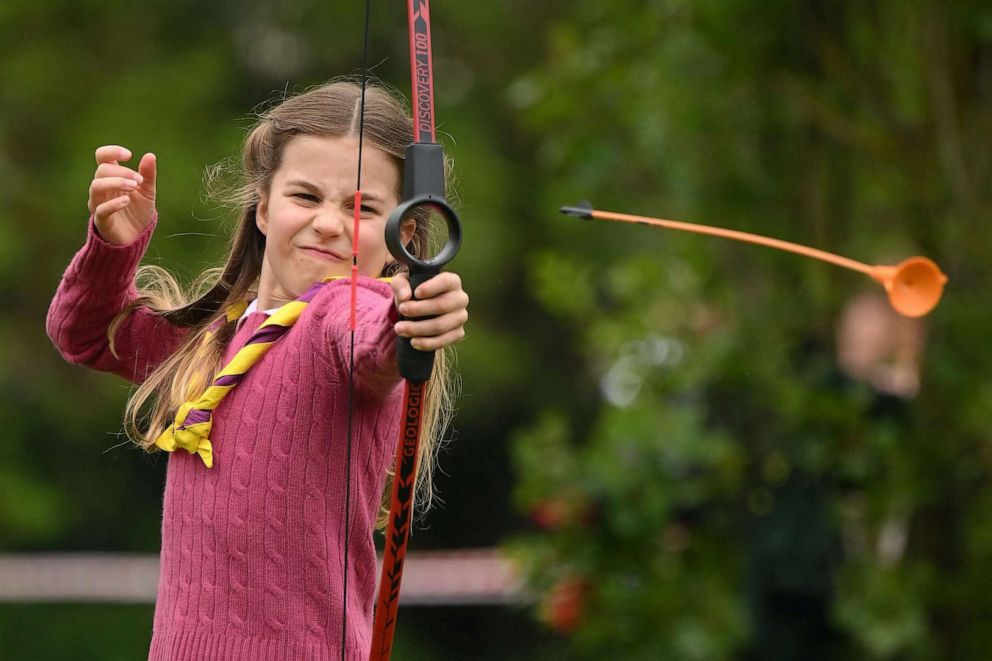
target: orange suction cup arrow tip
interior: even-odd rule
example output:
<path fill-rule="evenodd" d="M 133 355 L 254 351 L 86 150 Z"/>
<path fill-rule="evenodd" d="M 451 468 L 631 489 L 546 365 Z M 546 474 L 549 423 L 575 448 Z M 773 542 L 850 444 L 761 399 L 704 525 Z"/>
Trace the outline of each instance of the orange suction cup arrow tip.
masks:
<path fill-rule="evenodd" d="M 925 257 L 916 256 L 908 258 L 895 266 L 872 266 L 869 274 L 872 278 L 883 285 L 887 293 L 890 303 L 895 310 L 908 317 L 921 317 L 930 312 L 939 302 L 948 279 L 935 262 Z"/>

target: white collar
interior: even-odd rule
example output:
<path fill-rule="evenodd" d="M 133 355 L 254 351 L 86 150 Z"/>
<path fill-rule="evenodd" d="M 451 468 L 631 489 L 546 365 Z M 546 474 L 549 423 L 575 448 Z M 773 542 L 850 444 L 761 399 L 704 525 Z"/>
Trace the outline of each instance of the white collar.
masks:
<path fill-rule="evenodd" d="M 258 311 L 257 299 L 253 299 L 249 304 L 241 316 L 238 320 L 236 327 L 240 327 L 242 321 L 251 314 Z M 278 307 L 263 311 L 268 316 L 270 316 L 280 309 Z"/>

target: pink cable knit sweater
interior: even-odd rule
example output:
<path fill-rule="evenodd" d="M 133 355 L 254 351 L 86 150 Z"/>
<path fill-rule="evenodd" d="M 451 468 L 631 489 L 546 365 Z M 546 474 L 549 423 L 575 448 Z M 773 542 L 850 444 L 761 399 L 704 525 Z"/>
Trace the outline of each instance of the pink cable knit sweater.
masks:
<path fill-rule="evenodd" d="M 290 331 L 248 373 L 245 380 L 224 399 L 215 412 L 212 433 L 215 463 L 209 470 L 198 457 L 180 449 L 169 456 L 164 498 L 160 578 L 149 659 L 157 661 L 329 660 L 340 658 L 344 556 L 345 448 L 347 435 L 349 282 L 337 281 L 321 289 Z M 389 285 L 364 277 L 359 283 L 356 349 L 356 399 L 352 451 L 352 482 L 347 619 L 347 659 L 366 659 L 370 647 L 376 564 L 372 533 L 385 475 L 398 435 L 402 390 L 395 364 L 395 310 Z M 176 348 L 184 333 L 140 307 L 115 332 L 116 358 L 109 350 L 107 328 L 114 315 L 137 296 L 133 278 L 156 223 L 130 246 L 115 246 L 100 239 L 91 222 L 86 243 L 68 266 L 49 311 L 46 330 L 64 358 L 138 383 Z M 266 317 L 260 311 L 246 317 L 226 351 L 226 363 Z"/>

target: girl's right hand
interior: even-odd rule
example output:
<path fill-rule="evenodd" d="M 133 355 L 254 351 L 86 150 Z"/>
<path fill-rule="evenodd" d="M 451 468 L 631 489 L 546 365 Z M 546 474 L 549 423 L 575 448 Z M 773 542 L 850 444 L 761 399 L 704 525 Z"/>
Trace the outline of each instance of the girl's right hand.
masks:
<path fill-rule="evenodd" d="M 99 146 L 95 153 L 98 166 L 89 190 L 88 207 L 94 218 L 97 231 L 104 240 L 115 245 L 127 245 L 136 240 L 151 222 L 155 213 L 156 173 L 156 156 L 147 152 L 141 159 L 137 171 L 118 164 L 118 161 L 128 161 L 133 157 L 129 150 L 119 145 Z"/>

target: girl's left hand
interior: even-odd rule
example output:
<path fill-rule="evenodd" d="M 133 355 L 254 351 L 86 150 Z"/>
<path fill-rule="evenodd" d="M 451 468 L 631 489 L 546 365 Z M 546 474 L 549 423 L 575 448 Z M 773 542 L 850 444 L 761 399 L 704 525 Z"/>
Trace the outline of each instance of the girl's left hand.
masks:
<path fill-rule="evenodd" d="M 462 287 L 460 277 L 453 272 L 442 272 L 417 287 L 417 300 L 412 300 L 410 284 L 406 274 L 395 275 L 391 282 L 395 301 L 400 314 L 411 319 L 400 320 L 394 327 L 398 336 L 411 338 L 413 348 L 423 351 L 433 351 L 458 342 L 465 336 L 464 327 L 468 319 L 467 307 L 470 299 Z M 426 316 L 434 317 L 429 319 L 412 319 Z"/>

